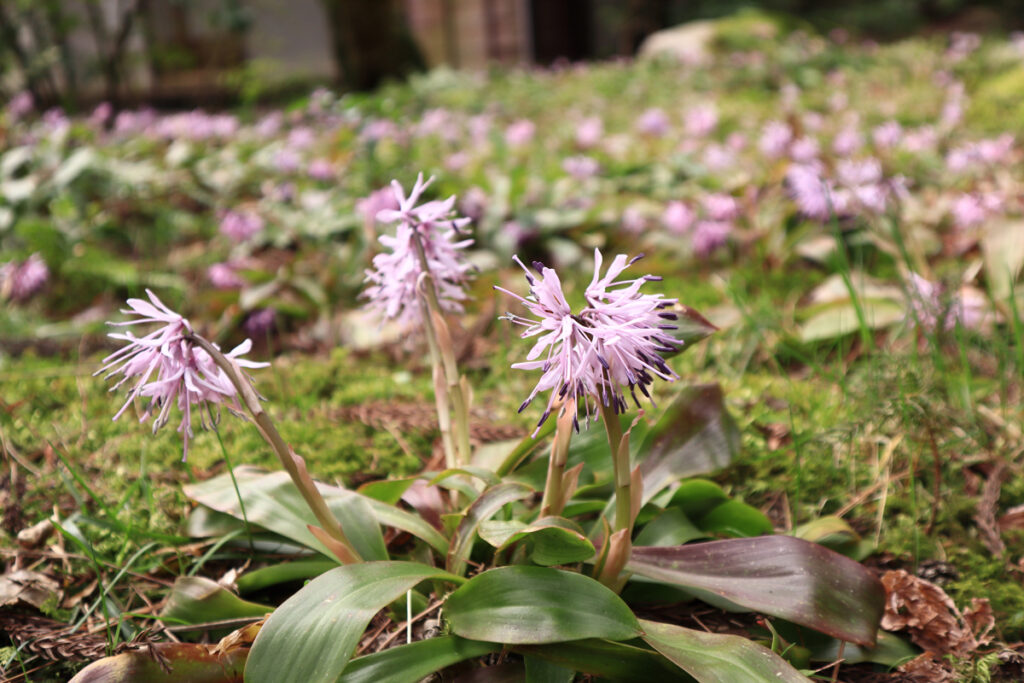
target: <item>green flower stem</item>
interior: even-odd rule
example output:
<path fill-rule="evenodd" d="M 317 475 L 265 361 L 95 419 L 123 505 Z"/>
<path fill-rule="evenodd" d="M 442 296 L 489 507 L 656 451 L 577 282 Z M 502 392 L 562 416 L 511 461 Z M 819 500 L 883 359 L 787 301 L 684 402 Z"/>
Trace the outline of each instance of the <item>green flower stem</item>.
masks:
<path fill-rule="evenodd" d="M 326 534 L 341 545 L 356 562 L 362 560 L 345 535 L 338 521 L 331 512 L 305 467 L 304 462 L 285 442 L 268 415 L 263 409 L 258 395 L 237 366 L 207 340 L 196 334 L 187 334 L 186 338 L 207 352 L 213 360 L 226 374 L 234 386 L 242 402 L 251 415 L 260 433 L 276 454 Z"/>
<path fill-rule="evenodd" d="M 248 520 L 243 497 L 242 496 L 235 475 L 233 465 L 220 433 L 219 428 L 212 414 L 212 408 L 208 407 L 207 405 L 212 426 L 212 430 L 215 434 L 227 467 L 236 495 L 245 526 L 245 528 L 251 552 L 255 553 L 255 550 L 251 526 Z"/>
<path fill-rule="evenodd" d="M 598 399 L 604 425 L 608 436 L 614 467 L 614 472 L 616 499 L 616 510 L 613 530 L 629 529 L 627 535 L 631 535 L 632 531 L 631 490 L 631 478 L 628 448 L 621 448 L 623 436 L 619 417 L 611 405 L 606 405 Z"/>
<path fill-rule="evenodd" d="M 572 421 L 576 411 L 575 399 L 571 399 L 563 405 L 557 419 L 557 426 L 552 445 L 546 482 L 539 517 L 560 516 L 566 503 L 565 469 L 567 462 L 569 446 L 573 429 Z"/>
<path fill-rule="evenodd" d="M 451 420 L 454 427 L 453 443 L 454 449 L 454 466 L 461 466 L 469 464 L 471 449 L 469 435 L 469 401 L 461 383 L 451 337 L 444 320 L 433 276 L 430 270 L 421 238 L 417 230 L 413 230 L 413 240 L 424 277 L 422 291 L 427 303 L 428 313 L 424 316 L 424 328 L 428 337 L 428 343 L 432 344 L 431 355 L 435 367 L 440 367 L 446 382 L 446 389 L 451 401 L 452 413 Z M 439 403 L 439 421 L 445 420 L 440 414 L 441 408 Z"/>

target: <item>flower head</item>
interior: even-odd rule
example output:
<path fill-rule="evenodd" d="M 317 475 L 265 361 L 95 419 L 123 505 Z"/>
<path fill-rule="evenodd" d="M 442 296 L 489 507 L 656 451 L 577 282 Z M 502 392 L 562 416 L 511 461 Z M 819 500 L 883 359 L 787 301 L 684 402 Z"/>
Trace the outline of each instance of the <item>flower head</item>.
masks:
<path fill-rule="evenodd" d="M 519 410 L 524 410 L 538 394 L 550 391 L 547 406 L 537 426 L 537 431 L 561 400 L 582 404 L 587 418 L 597 411 L 597 403 L 591 408 L 591 398 L 619 413 L 628 407 L 623 394 L 627 389 L 638 406 L 636 389 L 649 398 L 648 387 L 656 377 L 671 381 L 678 377 L 659 355 L 677 351 L 681 343 L 669 334 L 677 315 L 667 310 L 676 300 L 639 292 L 644 283 L 660 279 L 649 275 L 633 279 L 618 279 L 625 269 L 639 257 L 630 260 L 624 255 L 616 255 L 605 274 L 601 276 L 602 254 L 596 249 L 594 276 L 584 293 L 586 305 L 576 314 L 566 300 L 557 271 L 534 262 L 535 275 L 516 257 L 516 261 L 526 273 L 531 293 L 526 297 L 498 288 L 521 302 L 533 317 L 526 317 L 509 313 L 502 317 L 527 328 L 520 334 L 524 338 L 537 338 L 525 361 L 513 364 L 514 369 L 541 370 L 541 378 Z"/>
<path fill-rule="evenodd" d="M 461 303 L 466 297 L 463 287 L 472 268 L 459 253 L 473 243 L 472 239 L 457 240 L 461 230 L 471 219 L 454 217 L 455 195 L 443 201 L 432 201 L 417 206 L 418 199 L 434 179 L 424 181 L 421 173 L 408 197 L 397 180 L 392 183 L 398 209 L 382 209 L 377 214 L 377 221 L 399 223 L 394 235 L 381 235 L 377 240 L 388 250 L 373 257 L 373 269 L 367 270 L 365 282 L 370 283 L 362 295 L 369 300 L 368 307 L 387 319 L 394 319 L 407 326 L 415 327 L 422 318 L 419 294 L 423 279 L 428 275 L 432 278 L 441 310 L 458 313 L 463 310 Z M 424 258 L 421 262 L 418 245 L 422 246 Z"/>
<path fill-rule="evenodd" d="M 109 324 L 119 326 L 159 323 L 160 327 L 142 337 L 137 337 L 131 332 L 109 334 L 111 338 L 126 341 L 127 345 L 104 359 L 104 366 L 95 374 L 106 373 L 106 379 L 118 374 L 124 375 L 110 390 L 115 390 L 127 382 L 132 382 L 126 401 L 112 419 L 117 420 L 136 399 L 143 397 L 150 398 L 139 421 L 145 421 L 155 413 L 153 432 L 168 423 L 171 406 L 177 404 L 182 416 L 178 429 L 184 438 L 183 461 L 187 456 L 189 442 L 193 435 L 192 424 L 193 407 L 199 407 L 200 425 L 206 425 L 202 409 L 209 404 L 230 404 L 240 408 L 236 389 L 223 369 L 216 365 L 212 357 L 190 339 L 192 328 L 188 320 L 171 310 L 150 291 L 146 289 L 149 300 L 129 299 L 123 313 L 137 317 L 130 321 Z M 250 361 L 240 358 L 252 348 L 248 339 L 225 355 L 240 368 L 261 368 L 270 364 Z"/>

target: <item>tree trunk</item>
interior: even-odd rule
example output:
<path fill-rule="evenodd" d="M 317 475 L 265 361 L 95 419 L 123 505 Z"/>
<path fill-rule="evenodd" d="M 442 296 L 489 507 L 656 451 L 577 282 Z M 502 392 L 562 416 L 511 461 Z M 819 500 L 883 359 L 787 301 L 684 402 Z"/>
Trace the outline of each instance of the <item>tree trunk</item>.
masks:
<path fill-rule="evenodd" d="M 339 72 L 339 80 L 353 90 L 366 90 L 375 88 L 388 78 L 399 78 L 422 66 L 422 61 L 405 24 L 404 15 L 392 0 L 322 0 L 327 17 L 334 56 Z"/>

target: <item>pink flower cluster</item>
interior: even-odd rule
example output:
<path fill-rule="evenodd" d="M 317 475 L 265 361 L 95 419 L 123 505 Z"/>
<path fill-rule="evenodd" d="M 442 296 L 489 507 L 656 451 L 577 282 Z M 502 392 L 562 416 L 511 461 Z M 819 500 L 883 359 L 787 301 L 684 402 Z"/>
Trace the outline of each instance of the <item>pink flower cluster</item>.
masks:
<path fill-rule="evenodd" d="M 525 327 L 522 338 L 537 338 L 525 361 L 511 365 L 514 369 L 541 370 L 541 378 L 519 410 L 524 410 L 539 393 L 551 392 L 535 434 L 560 401 L 575 401 L 577 409 L 582 408 L 588 420 L 597 413 L 598 404 L 590 405 L 593 398 L 618 413 L 627 409 L 624 392 L 628 390 L 637 406 L 636 388 L 650 400 L 648 388 L 656 377 L 672 382 L 677 376 L 659 354 L 676 352 L 682 344 L 670 334 L 676 314 L 668 310 L 677 300 L 639 292 L 644 283 L 661 279 L 650 275 L 632 279 L 618 279 L 625 269 L 640 257 L 629 260 L 622 254 L 614 258 L 605 275 L 601 276 L 602 254 L 595 249 L 594 276 L 584 294 L 586 305 L 576 314 L 568 304 L 557 271 L 534 262 L 537 277 L 515 256 L 515 261 L 524 269 L 531 292 L 526 298 L 500 287 L 496 288 L 521 302 L 534 318 L 507 313 L 503 318 Z M 578 420 L 574 415 L 574 424 L 578 430 Z"/>
<path fill-rule="evenodd" d="M 149 300 L 129 299 L 123 313 L 138 317 L 125 322 L 108 323 L 114 326 L 127 326 L 158 323 L 162 326 L 142 337 L 137 337 L 131 332 L 109 334 L 111 338 L 127 342 L 126 346 L 105 358 L 103 367 L 95 374 L 106 373 L 106 379 L 118 374 L 124 375 L 110 390 L 115 390 L 127 382 L 132 382 L 126 401 L 112 419 L 116 420 L 140 397 L 150 399 L 139 420 L 144 421 L 155 414 L 153 429 L 154 433 L 169 421 L 171 407 L 176 404 L 183 415 L 177 431 L 184 437 L 183 460 L 187 458 L 189 442 L 193 435 L 193 406 L 198 408 L 200 425 L 206 428 L 206 419 L 202 410 L 210 404 L 228 404 L 240 409 L 236 389 L 224 371 L 215 364 L 211 356 L 187 337 L 193 330 L 187 320 L 167 307 L 151 291 L 146 290 Z M 270 364 L 245 360 L 240 357 L 251 349 L 251 342 L 247 340 L 225 355 L 240 368 L 261 368 Z"/>
<path fill-rule="evenodd" d="M 821 163 L 794 164 L 788 169 L 786 177 L 790 192 L 801 213 L 810 218 L 825 221 L 836 215 L 878 215 L 885 212 L 890 200 L 904 192 L 903 179 L 899 177 L 886 179 L 879 161 L 872 158 L 861 160 L 841 159 L 836 165 L 834 177 L 829 177 Z"/>
<path fill-rule="evenodd" d="M 682 201 L 673 201 L 668 203 L 662 217 L 662 221 L 668 230 L 674 234 L 689 237 L 694 253 L 700 257 L 705 257 L 726 244 L 735 229 L 735 221 L 739 216 L 739 205 L 735 198 L 727 194 L 711 193 L 702 198 L 699 212 Z"/>
<path fill-rule="evenodd" d="M 223 214 L 220 223 L 220 232 L 236 243 L 245 242 L 262 232 L 264 225 L 263 219 L 257 214 L 246 211 L 228 211 Z"/>
<path fill-rule="evenodd" d="M 419 293 L 422 282 L 428 274 L 433 282 L 440 306 L 446 312 L 459 313 L 463 311 L 461 302 L 467 298 L 463 289 L 472 266 L 464 260 L 461 252 L 473 243 L 472 239 L 457 240 L 461 230 L 471 219 L 455 217 L 453 210 L 456 196 L 416 205 L 422 194 L 433 181 L 433 176 L 425 182 L 420 174 L 407 198 L 402 187 L 396 180 L 392 185 L 397 208 L 382 208 L 376 215 L 377 221 L 399 224 L 394 235 L 382 235 L 377 239 L 388 250 L 374 256 L 372 269 L 366 271 L 365 282 L 369 283 L 362 296 L 368 299 L 367 308 L 386 319 L 396 320 L 407 328 L 420 325 L 423 313 Z M 422 246 L 428 273 L 424 271 L 416 243 Z"/>
<path fill-rule="evenodd" d="M 39 254 L 35 253 L 21 263 L 14 261 L 0 265 L 0 299 L 8 298 L 14 301 L 22 302 L 27 300 L 44 287 L 49 278 L 49 270 L 45 262 Z"/>

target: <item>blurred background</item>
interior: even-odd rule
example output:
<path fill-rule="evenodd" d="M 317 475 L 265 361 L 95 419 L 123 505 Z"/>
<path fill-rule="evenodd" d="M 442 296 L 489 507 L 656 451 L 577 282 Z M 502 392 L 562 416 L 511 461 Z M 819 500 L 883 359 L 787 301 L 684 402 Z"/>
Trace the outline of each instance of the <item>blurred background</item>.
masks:
<path fill-rule="evenodd" d="M 808 0 L 391 0 L 5 0 L 0 0 L 0 100 L 27 90 L 39 107 L 56 106 L 73 111 L 105 101 L 117 107 L 147 103 L 158 107 L 229 106 L 302 91 L 311 84 L 330 81 L 349 90 L 370 89 L 411 72 L 441 66 L 480 70 L 492 65 L 549 65 L 564 60 L 604 59 L 635 54 L 653 32 L 687 22 L 699 22 L 673 38 L 676 50 L 698 50 L 702 35 L 699 21 L 725 16 L 752 7 L 820 31 L 838 30 L 854 37 L 888 40 L 923 32 L 1014 30 L 1024 25 L 1024 0 L 841 0 L 825 3 Z"/>

